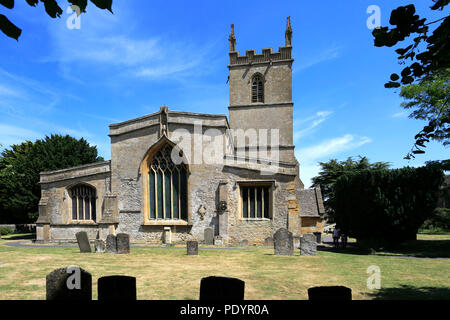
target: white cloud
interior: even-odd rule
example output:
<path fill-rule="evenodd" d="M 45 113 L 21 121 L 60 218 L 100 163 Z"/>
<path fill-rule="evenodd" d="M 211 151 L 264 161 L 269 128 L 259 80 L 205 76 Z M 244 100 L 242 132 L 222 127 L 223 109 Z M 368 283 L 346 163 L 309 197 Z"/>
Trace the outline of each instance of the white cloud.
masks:
<path fill-rule="evenodd" d="M 324 141 L 316 145 L 300 149 L 296 152 L 296 156 L 299 160 L 300 164 L 300 174 L 305 186 L 310 186 L 312 182 L 310 179 L 318 174 L 320 167 L 317 162 L 320 161 L 326 161 L 328 157 L 337 155 L 343 152 L 358 148 L 359 147 L 372 141 L 369 137 L 360 137 L 349 134 Z"/>
<path fill-rule="evenodd" d="M 313 132 L 316 127 L 323 122 L 328 119 L 328 117 L 333 113 L 329 111 L 319 111 L 313 116 L 309 117 L 305 119 L 295 119 L 294 122 L 294 141 L 295 141 Z M 306 124 L 306 127 L 299 130 L 297 130 L 297 127 L 301 127 L 302 124 Z"/>
<path fill-rule="evenodd" d="M 390 116 L 393 118 L 401 118 L 409 116 L 407 115 L 409 114 L 405 111 L 401 111 L 396 113 L 395 113 Z"/>

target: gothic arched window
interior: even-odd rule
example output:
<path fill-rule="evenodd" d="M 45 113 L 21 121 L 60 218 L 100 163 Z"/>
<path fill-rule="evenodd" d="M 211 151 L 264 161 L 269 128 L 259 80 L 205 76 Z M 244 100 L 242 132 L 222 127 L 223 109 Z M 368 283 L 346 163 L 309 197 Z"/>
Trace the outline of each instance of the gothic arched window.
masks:
<path fill-rule="evenodd" d="M 87 185 L 76 185 L 69 190 L 69 194 L 71 198 L 72 202 L 72 220 L 96 220 L 96 189 Z"/>
<path fill-rule="evenodd" d="M 264 81 L 261 75 L 257 74 L 252 79 L 252 94 L 251 96 L 252 102 L 264 102 Z"/>
<path fill-rule="evenodd" d="M 171 154 L 173 147 L 167 144 L 159 149 L 149 163 L 148 177 L 149 185 L 149 219 L 182 220 L 187 220 L 187 170 L 184 163 L 177 165 L 171 160 Z"/>

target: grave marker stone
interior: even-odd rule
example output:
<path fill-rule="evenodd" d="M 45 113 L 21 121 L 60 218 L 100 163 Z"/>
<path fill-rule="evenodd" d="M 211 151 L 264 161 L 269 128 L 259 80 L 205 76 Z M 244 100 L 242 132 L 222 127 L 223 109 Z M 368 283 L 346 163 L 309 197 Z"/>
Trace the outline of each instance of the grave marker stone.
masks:
<path fill-rule="evenodd" d="M 352 300 L 352 293 L 350 288 L 342 286 L 320 286 L 318 287 L 313 287 L 308 289 L 308 296 L 309 300 Z"/>
<path fill-rule="evenodd" d="M 188 241 L 186 242 L 187 250 L 187 255 L 198 255 L 198 242 L 196 241 Z"/>
<path fill-rule="evenodd" d="M 317 251 L 316 235 L 312 234 L 305 234 L 301 237 L 300 244 L 300 255 L 309 256 L 315 256 Z"/>
<path fill-rule="evenodd" d="M 76 235 L 77 242 L 81 253 L 88 253 L 92 252 L 87 233 L 83 231 L 79 232 L 77 232 Z"/>
<path fill-rule="evenodd" d="M 214 243 L 214 229 L 210 227 L 206 227 L 204 231 L 204 240 L 206 245 L 213 245 Z"/>
<path fill-rule="evenodd" d="M 207 301 L 212 301 L 233 300 L 240 301 L 244 300 L 245 282 L 237 278 L 223 277 L 209 276 L 211 277 L 202 278 L 200 286 L 200 300 Z"/>
<path fill-rule="evenodd" d="M 90 273 L 76 266 L 68 266 L 70 267 L 56 269 L 46 276 L 46 300 L 92 300 L 92 277 Z"/>
<path fill-rule="evenodd" d="M 293 241 L 293 234 L 286 229 L 284 228 L 279 228 L 274 235 L 274 247 L 275 255 L 293 255 L 293 248 L 294 250 Z"/>
<path fill-rule="evenodd" d="M 115 235 L 111 234 L 108 234 L 106 240 L 106 249 L 108 253 L 117 253 L 117 239 Z"/>
<path fill-rule="evenodd" d="M 95 248 L 95 252 L 98 253 L 104 253 L 105 251 L 105 242 L 103 240 L 97 239 L 96 239 L 94 244 Z"/>
<path fill-rule="evenodd" d="M 125 233 L 120 233 L 116 235 L 117 241 L 117 253 L 120 254 L 126 254 L 130 253 L 130 242 L 129 235 Z"/>
<path fill-rule="evenodd" d="M 271 247 L 271 249 L 274 245 L 274 241 L 272 237 L 268 237 L 265 239 L 265 243 L 264 243 L 266 247 Z"/>
<path fill-rule="evenodd" d="M 119 300 L 124 301 L 135 300 L 137 299 L 136 284 L 136 278 L 134 277 L 119 275 L 112 276 L 108 276 L 102 277 L 98 279 L 98 301 L 113 300 Z"/>

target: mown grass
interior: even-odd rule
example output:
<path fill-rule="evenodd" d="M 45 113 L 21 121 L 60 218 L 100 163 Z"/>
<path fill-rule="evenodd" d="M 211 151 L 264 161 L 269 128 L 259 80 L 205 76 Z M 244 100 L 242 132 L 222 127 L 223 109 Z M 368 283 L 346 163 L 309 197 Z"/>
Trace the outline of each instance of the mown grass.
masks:
<path fill-rule="evenodd" d="M 0 244 L 0 292 L 0 299 L 45 299 L 45 276 L 56 268 L 77 265 L 90 272 L 93 278 L 93 298 L 97 299 L 97 279 L 102 276 L 120 274 L 133 276 L 137 278 L 138 299 L 198 299 L 201 278 L 212 275 L 236 277 L 246 282 L 245 299 L 307 299 L 307 289 L 312 286 L 327 285 L 343 285 L 352 288 L 354 299 L 450 299 L 450 260 L 436 259 L 417 259 L 358 254 L 350 250 L 344 251 L 319 251 L 316 257 L 302 257 L 297 250 L 294 256 L 273 256 L 273 249 L 252 246 L 242 250 L 200 250 L 199 256 L 187 256 L 184 248 L 160 249 L 132 249 L 131 254 L 127 255 L 95 254 L 81 254 L 77 248 L 20 248 L 5 246 L 6 239 L 1 239 Z M 381 270 L 381 290 L 368 290 L 366 283 L 368 276 L 366 272 L 369 265 L 378 265 Z M 450 236 L 439 236 L 425 241 L 450 241 Z"/>

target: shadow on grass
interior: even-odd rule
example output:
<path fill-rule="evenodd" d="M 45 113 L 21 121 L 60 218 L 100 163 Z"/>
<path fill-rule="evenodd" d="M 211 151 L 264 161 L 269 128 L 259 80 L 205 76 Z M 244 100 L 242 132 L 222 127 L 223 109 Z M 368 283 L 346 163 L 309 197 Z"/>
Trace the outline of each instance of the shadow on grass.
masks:
<path fill-rule="evenodd" d="M 450 299 L 450 287 L 416 287 L 405 285 L 401 285 L 400 287 L 390 288 L 384 288 L 380 289 L 373 293 L 369 293 L 369 296 L 377 300 L 445 300 Z"/>
<path fill-rule="evenodd" d="M 23 233 L 19 234 L 13 234 L 2 236 L 2 240 L 32 240 L 36 239 L 36 234 L 34 233 Z"/>
<path fill-rule="evenodd" d="M 350 245 L 346 248 L 335 248 L 332 246 L 318 245 L 317 250 L 323 251 L 348 254 L 365 255 L 374 254 L 380 256 L 405 256 L 421 258 L 450 258 L 450 239 L 448 240 L 414 240 L 403 243 L 391 248 L 387 248 L 377 251 L 361 248 L 354 244 Z"/>

